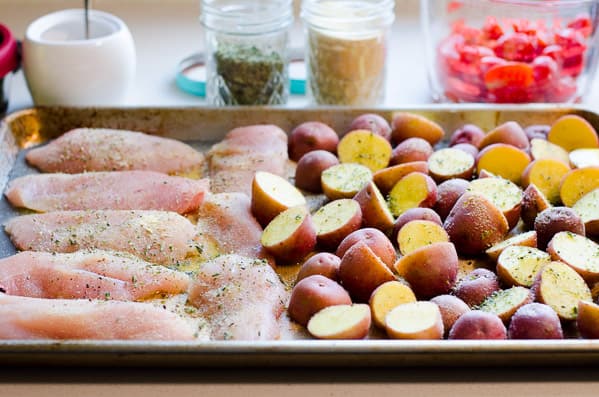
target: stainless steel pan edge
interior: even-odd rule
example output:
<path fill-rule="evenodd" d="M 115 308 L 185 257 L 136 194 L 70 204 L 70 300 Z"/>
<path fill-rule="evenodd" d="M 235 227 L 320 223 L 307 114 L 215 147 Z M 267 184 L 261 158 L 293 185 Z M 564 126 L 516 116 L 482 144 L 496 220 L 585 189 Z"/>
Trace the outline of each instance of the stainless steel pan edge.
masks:
<path fill-rule="evenodd" d="M 295 341 L 180 343 L 135 341 L 28 341 L 10 340 L 0 342 L 0 365 L 41 365 L 138 366 L 290 366 L 512 366 L 535 365 L 589 365 L 599 363 L 599 341 L 589 340 L 538 341 L 400 341 L 378 340 L 350 341 L 324 341 L 302 340 Z M 448 134 L 463 123 L 475 123 L 487 130 L 505 121 L 516 120 L 524 125 L 550 123 L 564 114 L 579 114 L 599 130 L 599 115 L 581 107 L 538 105 L 513 106 L 461 105 L 437 105 L 426 107 L 360 109 L 328 107 L 294 109 L 282 108 L 69 108 L 54 107 L 26 109 L 9 115 L 0 123 L 0 186 L 4 190 L 20 149 L 45 141 L 75 127 L 98 127 L 132 129 L 188 141 L 215 141 L 222 138 L 227 131 L 237 126 L 261 123 L 277 124 L 288 132 L 296 125 L 307 120 L 319 120 L 327 123 L 341 133 L 355 116 L 367 112 L 377 113 L 390 120 L 394 112 L 409 111 L 424 115 L 440 123 Z M 11 254 L 5 250 L 0 256 Z"/>

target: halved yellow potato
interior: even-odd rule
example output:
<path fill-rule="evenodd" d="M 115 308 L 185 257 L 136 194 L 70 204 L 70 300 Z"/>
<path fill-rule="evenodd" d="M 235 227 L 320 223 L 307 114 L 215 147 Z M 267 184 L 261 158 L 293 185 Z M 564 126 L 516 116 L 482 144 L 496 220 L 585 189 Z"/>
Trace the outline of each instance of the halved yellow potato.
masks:
<path fill-rule="evenodd" d="M 545 252 L 533 247 L 519 246 L 510 246 L 504 250 L 498 258 L 496 270 L 499 277 L 505 284 L 512 286 L 519 286 L 532 287 L 536 276 L 542 267 L 551 261 L 551 256 Z"/>
<path fill-rule="evenodd" d="M 599 236 L 599 187 L 581 197 L 572 207 L 572 208 L 581 218 L 585 225 L 585 234 L 591 236 Z"/>
<path fill-rule="evenodd" d="M 587 167 L 573 170 L 568 173 L 563 177 L 560 188 L 560 195 L 562 203 L 570 208 L 581 198 L 588 193 L 598 188 L 599 188 L 599 167 Z"/>
<path fill-rule="evenodd" d="M 456 178 L 471 179 L 475 165 L 475 160 L 472 155 L 461 150 L 453 148 L 446 148 L 435 151 L 429 158 L 428 163 L 429 173 L 438 184 L 449 179 Z"/>
<path fill-rule="evenodd" d="M 252 213 L 262 226 L 264 227 L 276 216 L 285 210 L 289 208 L 306 204 L 306 199 L 300 191 L 288 181 L 282 177 L 265 171 L 256 172 L 252 182 L 252 188 L 251 207 Z"/>
<path fill-rule="evenodd" d="M 477 309 L 495 314 L 505 323 L 507 323 L 515 312 L 522 306 L 533 301 L 531 291 L 527 288 L 518 286 L 507 289 L 498 291 L 486 298 Z"/>
<path fill-rule="evenodd" d="M 346 198 L 352 198 L 367 184 L 372 180 L 372 172 L 365 166 L 353 163 L 343 163 L 331 167 L 323 171 L 321 175 L 321 182 L 324 194 L 331 200 Z"/>
<path fill-rule="evenodd" d="M 547 140 L 569 151 L 582 148 L 595 148 L 599 147 L 599 139 L 595 130 L 591 124 L 583 118 L 577 115 L 566 115 L 559 118 L 552 126 L 547 136 Z"/>
<path fill-rule="evenodd" d="M 559 232 L 554 235 L 547 247 L 547 251 L 554 260 L 563 262 L 570 266 L 586 280 L 591 285 L 596 282 L 599 282 L 599 244 L 581 235 L 569 232 Z"/>
<path fill-rule="evenodd" d="M 354 200 L 358 203 L 362 213 L 362 222 L 364 227 L 372 227 L 380 230 L 387 234 L 393 229 L 394 223 L 394 218 L 384 198 L 374 182 L 370 181 L 363 189 L 354 196 Z"/>
<path fill-rule="evenodd" d="M 574 150 L 569 153 L 569 158 L 570 162 L 573 166 L 577 168 L 594 167 L 599 167 L 599 148 L 592 148 L 590 149 L 578 149 Z"/>
<path fill-rule="evenodd" d="M 407 175 L 395 184 L 388 196 L 388 203 L 390 211 L 394 216 L 398 216 L 410 208 L 421 207 L 430 208 L 434 206 L 436 202 L 437 192 L 437 187 L 434 181 L 428 175 L 418 172 L 414 172 Z"/>
<path fill-rule="evenodd" d="M 385 326 L 388 336 L 395 339 L 442 339 L 444 332 L 443 321 L 439 307 L 435 303 L 427 301 L 416 301 L 418 302 L 407 303 L 399 305 L 388 313 L 385 319 Z"/>
<path fill-rule="evenodd" d="M 374 290 L 370 298 L 369 303 L 375 325 L 381 328 L 385 328 L 385 318 L 389 311 L 401 304 L 413 302 L 417 301 L 415 294 L 409 286 L 399 281 L 389 281 L 382 284 Z"/>
<path fill-rule="evenodd" d="M 339 199 L 330 202 L 318 209 L 312 216 L 312 220 L 316 230 L 318 244 L 324 248 L 334 250 L 345 237 L 354 231 L 359 229 L 362 223 L 362 212 L 359 205 L 355 200 L 349 199 Z"/>
<path fill-rule="evenodd" d="M 569 166 L 570 162 L 569 153 L 563 148 L 544 139 L 535 138 L 530 141 L 530 149 L 531 155 L 533 160 L 546 159 L 552 159 L 560 161 L 564 163 Z"/>
<path fill-rule="evenodd" d="M 339 159 L 341 163 L 355 163 L 363 165 L 367 167 L 373 172 L 387 167 L 391 158 L 392 148 L 388 140 L 383 137 L 368 130 L 355 130 L 344 135 L 337 146 L 337 151 Z"/>
<path fill-rule="evenodd" d="M 316 244 L 316 231 L 310 215 L 305 206 L 297 206 L 286 210 L 275 217 L 267 226 L 264 230 L 261 237 L 261 245 L 278 260 L 283 262 L 290 263 L 300 260 L 313 250 Z"/>
<path fill-rule="evenodd" d="M 399 250 L 402 255 L 406 255 L 414 251 L 419 248 L 440 242 L 449 242 L 449 236 L 443 227 L 437 223 L 425 220 L 414 220 L 405 224 L 398 232 L 397 239 Z"/>
<path fill-rule="evenodd" d="M 494 245 L 490 248 L 486 250 L 486 254 L 493 260 L 496 261 L 502 252 L 507 248 L 511 246 L 516 246 L 537 247 L 537 236 L 536 231 L 533 230 L 522 233 L 514 235 Z"/>
<path fill-rule="evenodd" d="M 371 323 L 371 315 L 369 306 L 365 304 L 353 304 L 349 305 L 337 305 L 324 308 L 312 316 L 307 325 L 308 332 L 313 336 L 320 339 L 362 339 L 368 335 Z"/>
<path fill-rule="evenodd" d="M 471 181 L 469 186 L 466 191 L 481 194 L 489 200 L 498 208 L 502 211 L 508 222 L 510 230 L 516 225 L 520 217 L 521 205 L 523 197 L 523 192 L 518 185 L 506 179 L 489 177 Z"/>

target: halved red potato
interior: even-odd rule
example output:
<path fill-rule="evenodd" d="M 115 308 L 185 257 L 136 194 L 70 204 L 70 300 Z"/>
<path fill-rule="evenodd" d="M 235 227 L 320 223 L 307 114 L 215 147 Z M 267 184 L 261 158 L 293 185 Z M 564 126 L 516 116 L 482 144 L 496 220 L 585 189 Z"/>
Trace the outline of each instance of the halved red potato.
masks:
<path fill-rule="evenodd" d="M 288 306 L 288 313 L 290 318 L 301 325 L 306 326 L 311 317 L 316 313 L 322 309 L 329 306 L 345 304 L 351 304 L 352 302 L 348 292 L 336 282 L 320 275 L 312 275 L 298 282 L 294 287 L 292 291 Z"/>
<path fill-rule="evenodd" d="M 559 204 L 560 200 L 560 187 L 563 176 L 567 174 L 570 170 L 569 166 L 561 161 L 553 159 L 539 159 L 531 162 L 524 171 L 522 175 L 522 186 L 525 187 L 533 183 L 538 187 L 552 204 Z"/>
<path fill-rule="evenodd" d="M 335 155 L 325 150 L 317 150 L 307 153 L 301 157 L 297 164 L 295 172 L 295 187 L 314 193 L 322 193 L 321 175 L 323 171 L 332 166 L 339 164 L 339 161 Z"/>
<path fill-rule="evenodd" d="M 411 162 L 420 161 L 427 161 L 434 151 L 430 143 L 424 139 L 414 137 L 416 138 L 409 138 L 403 141 L 393 149 L 390 161 L 390 165 L 394 165 Z"/>
<path fill-rule="evenodd" d="M 373 180 L 382 193 L 387 194 L 397 182 L 407 175 L 413 172 L 420 172 L 428 175 L 428 164 L 424 161 L 414 161 L 416 162 L 411 162 L 388 167 L 374 173 Z"/>
<path fill-rule="evenodd" d="M 533 160 L 548 159 L 552 159 L 560 161 L 569 166 L 570 164 L 570 160 L 568 152 L 560 146 L 554 144 L 544 139 L 532 139 L 530 142 L 530 153 Z"/>
<path fill-rule="evenodd" d="M 520 149 L 529 149 L 529 139 L 521 126 L 516 121 L 509 121 L 498 126 L 487 133 L 480 142 L 479 147 L 481 149 L 492 144 L 507 144 Z"/>
<path fill-rule="evenodd" d="M 599 148 L 592 148 L 590 149 L 577 149 L 570 152 L 569 155 L 570 164 L 576 168 L 595 167 L 599 167 Z"/>
<path fill-rule="evenodd" d="M 577 318 L 578 302 L 582 300 L 588 301 L 592 301 L 591 291 L 584 280 L 574 269 L 562 262 L 551 262 L 543 267 L 538 274 L 532 288 L 536 301 L 549 305 L 558 315 L 563 320 L 573 320 Z"/>
<path fill-rule="evenodd" d="M 551 204 L 540 190 L 532 182 L 524 191 L 522 199 L 521 213 L 520 214 L 521 218 L 528 229 L 534 228 L 535 220 L 538 214 L 552 206 Z"/>
<path fill-rule="evenodd" d="M 560 195 L 562 203 L 570 208 L 582 197 L 593 190 L 599 188 L 599 167 L 587 167 L 572 170 L 563 177 L 560 188 Z"/>
<path fill-rule="evenodd" d="M 297 273 L 296 283 L 303 279 L 313 275 L 321 275 L 334 281 L 338 281 L 338 271 L 341 259 L 337 256 L 331 253 L 325 252 L 321 252 L 312 256 L 305 261 Z"/>
<path fill-rule="evenodd" d="M 362 215 L 362 224 L 366 227 L 372 227 L 380 230 L 387 234 L 389 234 L 393 228 L 394 222 L 394 218 L 384 198 L 373 181 L 370 181 L 364 188 L 357 193 L 354 199 L 360 206 Z"/>
<path fill-rule="evenodd" d="M 298 206 L 287 209 L 275 217 L 267 226 L 264 230 L 261 237 L 261 243 L 263 247 L 279 261 L 286 263 L 291 263 L 300 260 L 313 250 L 316 244 L 316 231 L 310 215 L 305 206 Z"/>
<path fill-rule="evenodd" d="M 518 223 L 520 217 L 523 193 L 519 186 L 507 179 L 490 177 L 471 181 L 467 191 L 483 195 L 502 211 L 508 222 L 510 230 Z"/>
<path fill-rule="evenodd" d="M 459 317 L 472 309 L 461 299 L 453 295 L 443 294 L 432 298 L 430 301 L 438 305 L 442 316 L 446 336 Z"/>
<path fill-rule="evenodd" d="M 548 132 L 549 132 L 552 126 L 544 124 L 537 125 L 531 125 L 527 126 L 524 130 L 530 142 L 534 139 L 541 139 L 546 140 Z"/>
<path fill-rule="evenodd" d="M 392 242 L 397 243 L 397 236 L 402 227 L 409 222 L 416 220 L 421 220 L 430 221 L 436 223 L 441 226 L 444 224 L 438 214 L 433 210 L 429 208 L 423 208 L 419 207 L 409 209 L 402 213 L 396 220 L 391 234 L 391 238 Z"/>
<path fill-rule="evenodd" d="M 588 236 L 599 236 L 599 188 L 588 193 L 579 199 L 571 208 L 578 214 L 585 225 L 585 234 Z"/>
<path fill-rule="evenodd" d="M 372 180 L 372 174 L 369 168 L 359 164 L 349 163 L 344 163 L 332 166 L 323 171 L 321 175 L 321 182 L 323 191 L 327 198 L 334 200 L 344 198 L 352 198 L 367 184 Z"/>
<path fill-rule="evenodd" d="M 380 135 L 389 141 L 391 138 L 391 127 L 388 121 L 383 117 L 377 114 L 370 113 L 366 113 L 361 115 L 357 117 L 351 122 L 349 127 L 346 133 L 355 130 L 368 130 L 376 134 Z"/>
<path fill-rule="evenodd" d="M 364 304 L 341 305 L 329 306 L 314 314 L 310 319 L 307 325 L 307 329 L 310 334 L 316 338 L 321 339 L 363 339 L 368 335 L 371 323 L 371 315 L 369 306 Z"/>
<path fill-rule="evenodd" d="M 480 152 L 478 148 L 477 148 L 473 145 L 465 143 L 462 143 L 451 146 L 451 148 L 463 151 L 464 152 L 471 155 L 475 160 L 479 153 Z"/>
<path fill-rule="evenodd" d="M 435 204 L 434 208 L 442 219 L 446 218 L 456 202 L 469 186 L 469 182 L 464 179 L 451 179 L 441 183 L 437 187 L 437 201 Z"/>
<path fill-rule="evenodd" d="M 449 236 L 442 226 L 435 222 L 424 220 L 415 220 L 407 223 L 400 229 L 397 235 L 397 241 L 400 253 L 406 255 L 421 247 L 440 242 L 449 242 Z"/>
<path fill-rule="evenodd" d="M 391 125 L 392 127 L 392 142 L 399 143 L 409 138 L 418 137 L 426 140 L 433 146 L 445 136 L 445 132 L 440 125 L 423 116 L 411 113 L 402 112 L 394 113 Z"/>
<path fill-rule="evenodd" d="M 475 158 L 471 155 L 462 150 L 454 148 L 445 148 L 436 151 L 429 157 L 428 162 L 429 172 L 438 184 L 439 183 L 449 179 L 456 178 L 471 179 L 475 166 Z"/>
<path fill-rule="evenodd" d="M 416 296 L 409 286 L 399 281 L 389 281 L 382 284 L 374 290 L 369 300 L 369 303 L 373 320 L 375 325 L 381 328 L 385 328 L 385 318 L 389 311 L 398 306 L 405 303 L 416 302 Z"/>
<path fill-rule="evenodd" d="M 478 310 L 472 310 L 465 313 L 458 319 L 450 330 L 448 335 L 448 339 L 457 340 L 502 340 L 507 338 L 507 330 L 502 320 L 495 314 Z"/>
<path fill-rule="evenodd" d="M 566 207 L 552 207 L 545 210 L 538 215 L 535 220 L 535 224 L 534 228 L 537 233 L 537 248 L 545 250 L 548 244 L 555 234 L 559 232 L 566 231 L 582 235 L 585 235 L 585 230 L 583 221 L 573 209 Z"/>
<path fill-rule="evenodd" d="M 465 124 L 453 132 L 450 139 L 450 146 L 454 146 L 458 144 L 470 144 L 478 148 L 480 147 L 480 143 L 485 136 L 485 132 L 479 127 L 475 125 L 471 124 Z"/>
<path fill-rule="evenodd" d="M 392 148 L 388 140 L 383 137 L 368 130 L 355 130 L 346 134 L 339 142 L 337 149 L 338 156 L 341 163 L 355 163 L 363 165 L 367 167 L 373 172 L 387 167 L 391 158 Z"/>
<path fill-rule="evenodd" d="M 418 172 L 414 172 L 407 175 L 397 182 L 388 195 L 388 203 L 391 213 L 395 216 L 399 216 L 408 209 L 418 207 L 424 207 L 429 208 L 433 207 L 436 202 L 436 194 L 437 188 L 435 183 L 428 175 Z"/>
<path fill-rule="evenodd" d="M 306 204 L 305 198 L 301 192 L 283 177 L 263 171 L 256 172 L 252 182 L 251 212 L 258 221 L 264 227 L 277 215 L 289 208 Z"/>
<path fill-rule="evenodd" d="M 389 268 L 373 251 L 365 242 L 360 241 L 349 248 L 342 257 L 339 270 L 339 280 L 343 286 L 357 302 L 367 302 L 374 290 L 380 285 L 388 281 L 396 280 L 395 276 Z"/>
<path fill-rule="evenodd" d="M 453 288 L 452 293 L 466 303 L 469 307 L 473 308 L 478 306 L 487 298 L 500 289 L 499 281 L 497 275 L 493 272 L 485 268 L 476 268 L 459 280 Z"/>
<path fill-rule="evenodd" d="M 530 289 L 519 286 L 515 286 L 508 289 L 498 291 L 494 293 L 486 299 L 479 305 L 478 310 L 493 313 L 500 317 L 504 323 L 508 323 L 511 318 L 519 308 L 533 301 L 533 299 Z"/>
<path fill-rule="evenodd" d="M 591 124 L 580 116 L 574 115 L 564 115 L 554 122 L 547 136 L 547 140 L 569 151 L 582 148 L 595 148 L 599 147 L 599 139 L 595 130 Z"/>
<path fill-rule="evenodd" d="M 592 339 L 599 339 L 599 305 L 587 300 L 580 300 L 578 304 L 576 322 L 578 331 L 583 338 Z"/>
<path fill-rule="evenodd" d="M 508 330 L 508 339 L 563 339 L 563 333 L 560 320 L 557 314 L 552 308 L 547 305 L 535 302 L 520 307 L 514 314 L 511 319 Z"/>
<path fill-rule="evenodd" d="M 537 274 L 543 266 L 551 262 L 551 256 L 545 252 L 533 247 L 519 246 L 514 245 L 506 248 L 499 256 L 496 269 L 497 274 L 504 284 L 511 286 L 518 286 L 531 287 Z"/>
<path fill-rule="evenodd" d="M 345 252 L 355 244 L 359 242 L 363 242 L 367 244 L 376 255 L 392 270 L 396 259 L 396 253 L 393 244 L 386 235 L 379 230 L 374 228 L 362 228 L 350 234 L 339 244 L 336 253 L 340 258 L 344 256 Z"/>
<path fill-rule="evenodd" d="M 435 303 L 427 301 L 416 301 L 418 302 L 407 303 L 399 305 L 388 313 L 385 319 L 385 327 L 389 337 L 395 339 L 442 339 L 444 334 L 443 321 L 439 308 Z"/>
<path fill-rule="evenodd" d="M 591 285 L 599 281 L 599 244 L 583 236 L 569 232 L 560 232 L 555 234 L 549 243 L 547 251 L 554 260 L 563 262 L 570 266 Z"/>
<path fill-rule="evenodd" d="M 314 121 L 303 123 L 294 128 L 290 133 L 288 146 L 290 159 L 297 162 L 303 155 L 311 151 L 318 150 L 324 150 L 335 153 L 339 138 L 336 132 L 329 126 L 321 122 Z"/>
<path fill-rule="evenodd" d="M 335 250 L 341 241 L 349 234 L 359 229 L 362 223 L 362 212 L 360 206 L 355 200 L 349 199 L 339 199 L 330 202 L 318 209 L 312 216 L 312 221 L 315 226 L 318 245 L 326 249 Z"/>
<path fill-rule="evenodd" d="M 425 246 L 414 251 L 398 259 L 394 266 L 398 274 L 408 282 L 419 299 L 428 299 L 437 295 L 449 293 L 456 280 L 458 269 L 458 257 L 453 243 L 441 242 Z"/>
<path fill-rule="evenodd" d="M 522 233 L 514 235 L 494 245 L 490 248 L 486 250 L 486 254 L 494 261 L 496 261 L 502 252 L 507 248 L 511 246 L 518 246 L 531 247 L 536 248 L 537 244 L 537 233 L 533 230 Z"/>
<path fill-rule="evenodd" d="M 508 179 L 517 184 L 520 184 L 521 177 L 524 170 L 531 161 L 529 155 L 523 150 L 508 144 L 497 143 L 486 147 L 478 154 L 476 161 L 477 173 L 480 174 L 484 170 L 488 171 L 497 176 Z"/>
<path fill-rule="evenodd" d="M 458 200 L 445 221 L 444 226 L 450 237 L 450 241 L 453 242 L 460 253 L 466 255 L 475 255 L 480 254 L 498 242 L 503 240 L 509 229 L 509 225 L 507 220 L 502 211 L 483 195 L 475 192 L 465 192 Z"/>

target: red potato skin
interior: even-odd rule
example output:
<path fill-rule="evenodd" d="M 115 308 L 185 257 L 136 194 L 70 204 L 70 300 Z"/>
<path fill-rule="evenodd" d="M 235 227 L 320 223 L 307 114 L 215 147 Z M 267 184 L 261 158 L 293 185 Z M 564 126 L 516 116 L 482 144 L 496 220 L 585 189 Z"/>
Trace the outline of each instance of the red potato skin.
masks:
<path fill-rule="evenodd" d="M 505 325 L 497 315 L 479 310 L 472 310 L 464 314 L 455 322 L 448 335 L 448 339 L 487 340 L 502 340 L 507 339 L 507 331 Z"/>
<path fill-rule="evenodd" d="M 582 337 L 588 339 L 599 339 L 599 305 L 592 302 L 580 301 L 578 305 L 578 311 L 576 323 L 579 332 Z"/>
<path fill-rule="evenodd" d="M 367 244 L 376 255 L 392 270 L 396 259 L 396 254 L 394 246 L 387 236 L 379 230 L 374 228 L 362 228 L 348 235 L 339 245 L 336 251 L 336 255 L 341 258 L 345 255 L 346 251 L 350 249 L 352 246 L 361 241 Z"/>
<path fill-rule="evenodd" d="M 372 250 L 365 242 L 360 241 L 349 248 L 342 257 L 338 273 L 340 282 L 343 286 L 350 294 L 356 302 L 367 302 L 375 289 L 382 284 L 386 282 L 395 280 L 395 276 L 388 267 Z"/>
<path fill-rule="evenodd" d="M 508 144 L 524 150 L 529 149 L 530 144 L 527 135 L 519 124 L 513 121 L 509 121 L 488 132 L 483 138 L 480 143 L 479 150 L 490 145 L 498 143 Z"/>
<path fill-rule="evenodd" d="M 409 138 L 399 144 L 393 149 L 390 161 L 390 166 L 396 165 L 409 162 L 420 161 L 427 161 L 430 156 L 433 152 L 433 148 L 429 142 L 421 138 L 413 137 L 415 138 Z"/>
<path fill-rule="evenodd" d="M 455 178 L 443 182 L 437 186 L 437 201 L 434 207 L 434 209 L 442 220 L 446 219 L 456 202 L 464 193 L 469 186 L 469 182 L 464 179 Z"/>
<path fill-rule="evenodd" d="M 441 226 L 443 226 L 443 222 L 439 216 L 433 209 L 427 208 L 418 207 L 409 209 L 402 213 L 396 220 L 394 224 L 391 239 L 392 242 L 397 242 L 397 236 L 401 228 L 407 223 L 414 220 L 425 220 L 430 221 L 436 223 Z"/>
<path fill-rule="evenodd" d="M 290 318 L 301 325 L 306 326 L 309 320 L 315 313 L 328 306 L 352 303 L 350 296 L 346 290 L 334 281 L 320 275 L 312 275 L 302 280 L 296 284 L 292 291 L 288 307 L 288 311 Z"/>
<path fill-rule="evenodd" d="M 530 184 L 524 191 L 521 206 L 520 216 L 528 230 L 534 229 L 535 219 L 539 213 L 551 207 L 551 205 L 543 194 L 534 184 Z"/>
<path fill-rule="evenodd" d="M 363 226 L 375 228 L 381 230 L 386 234 L 390 233 L 393 227 L 393 221 L 392 216 L 385 217 L 380 205 L 385 207 L 388 205 L 384 201 L 379 203 L 380 207 L 375 204 L 377 199 L 375 190 L 378 190 L 374 182 L 370 182 L 352 198 L 360 205 L 362 217 L 361 220 Z"/>
<path fill-rule="evenodd" d="M 339 138 L 337 134 L 332 128 L 325 124 L 317 121 L 303 123 L 296 127 L 290 134 L 288 148 L 289 154 L 289 158 L 294 161 L 298 161 L 304 154 L 314 150 L 325 150 L 335 154 Z"/>
<path fill-rule="evenodd" d="M 433 297 L 430 301 L 434 303 L 439 307 L 443 321 L 445 333 L 447 335 L 459 317 L 472 309 L 468 306 L 464 301 L 457 297 L 452 295 L 445 294 Z"/>
<path fill-rule="evenodd" d="M 384 194 L 388 193 L 399 180 L 410 173 L 415 172 L 428 173 L 428 164 L 424 161 L 419 161 L 415 162 L 411 162 L 388 167 L 374 173 L 373 180 L 382 193 Z"/>
<path fill-rule="evenodd" d="M 573 233 L 585 236 L 585 226 L 580 217 L 575 211 L 568 207 L 552 207 L 541 212 L 536 218 L 534 224 L 534 229 L 537 233 L 537 247 L 542 250 L 546 250 L 549 243 L 555 234 L 562 231 L 569 231 Z"/>
<path fill-rule="evenodd" d="M 331 253 L 325 252 L 319 253 L 312 256 L 305 261 L 297 274 L 296 283 L 307 277 L 314 275 L 320 275 L 328 278 L 334 281 L 338 281 L 338 272 L 341 259 L 337 256 Z"/>
<path fill-rule="evenodd" d="M 525 133 L 529 140 L 530 141 L 533 139 L 541 139 L 546 140 L 549 132 L 551 128 L 551 126 L 547 125 L 530 125 L 532 126 L 527 126 L 524 130 Z"/>
<path fill-rule="evenodd" d="M 475 160 L 478 155 L 479 151 L 478 148 L 471 144 L 465 143 L 460 143 L 453 146 L 452 147 L 452 148 L 461 150 L 471 155 Z"/>
<path fill-rule="evenodd" d="M 322 172 L 332 166 L 339 164 L 339 160 L 335 155 L 328 151 L 322 150 L 314 150 L 303 155 L 298 161 L 295 173 L 295 186 L 306 191 L 314 193 L 322 193 L 321 176 Z"/>
<path fill-rule="evenodd" d="M 351 123 L 346 133 L 355 130 L 368 130 L 374 133 L 383 137 L 390 142 L 391 138 L 391 127 L 387 120 L 380 115 L 371 113 L 366 113 L 368 114 L 363 114 L 355 118 Z"/>
<path fill-rule="evenodd" d="M 449 146 L 454 146 L 460 144 L 468 144 L 472 145 L 478 149 L 482 140 L 485 136 L 485 132 L 477 126 L 473 124 L 466 124 L 453 132 L 451 136 L 450 142 Z"/>
<path fill-rule="evenodd" d="M 564 337 L 559 316 L 550 306 L 535 302 L 524 305 L 517 310 L 511 318 L 508 330 L 508 339 L 563 339 Z"/>
<path fill-rule="evenodd" d="M 456 246 L 461 254 L 468 255 L 474 255 L 481 254 L 493 245 L 503 240 L 509 229 L 508 221 L 500 210 L 484 196 L 474 193 L 466 192 L 457 201 L 444 223 L 444 227 L 450 237 L 450 239 Z"/>
<path fill-rule="evenodd" d="M 317 240 L 315 228 L 310 216 L 308 215 L 290 237 L 273 246 L 265 246 L 264 249 L 269 253 L 274 256 L 278 263 L 286 264 L 293 263 L 301 260 L 315 248 Z"/>
<path fill-rule="evenodd" d="M 455 247 L 452 243 L 441 242 L 422 247 L 398 259 L 395 265 L 396 272 L 408 282 L 418 299 L 428 299 L 438 295 L 447 294 L 452 288 L 457 278 L 458 268 L 458 258 Z"/>
<path fill-rule="evenodd" d="M 459 281 L 454 288 L 453 294 L 459 298 L 471 308 L 473 308 L 481 304 L 484 300 L 495 292 L 501 290 L 497 275 L 488 269 L 480 268 L 472 271 Z"/>

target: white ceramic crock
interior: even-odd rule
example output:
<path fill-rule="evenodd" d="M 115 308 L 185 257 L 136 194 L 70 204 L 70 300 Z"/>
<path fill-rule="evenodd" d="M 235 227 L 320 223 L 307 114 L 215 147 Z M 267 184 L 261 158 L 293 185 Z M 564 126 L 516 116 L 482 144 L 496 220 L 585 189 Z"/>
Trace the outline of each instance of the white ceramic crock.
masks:
<path fill-rule="evenodd" d="M 90 38 L 86 39 L 84 33 L 84 11 L 80 9 L 70 9 L 48 14 L 34 21 L 27 29 L 23 47 L 23 67 L 29 89 L 35 105 L 107 106 L 124 104 L 135 76 L 136 55 L 133 39 L 125 23 L 114 15 L 95 10 L 90 10 Z"/>

